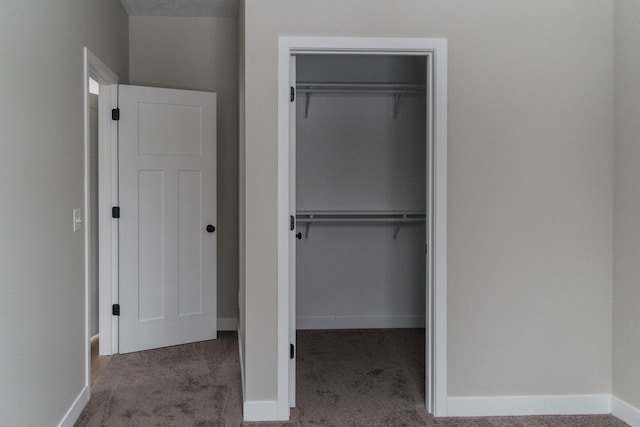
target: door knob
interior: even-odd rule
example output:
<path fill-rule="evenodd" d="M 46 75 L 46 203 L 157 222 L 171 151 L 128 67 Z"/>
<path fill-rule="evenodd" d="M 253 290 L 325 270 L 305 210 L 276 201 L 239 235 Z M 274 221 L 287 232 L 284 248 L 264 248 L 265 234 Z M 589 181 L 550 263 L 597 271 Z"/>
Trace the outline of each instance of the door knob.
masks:
<path fill-rule="evenodd" d="M 213 233 L 214 232 L 216 228 L 212 225 L 210 224 L 206 226 L 206 231 L 210 233 Z"/>
<path fill-rule="evenodd" d="M 299 240 L 303 239 L 302 238 L 302 234 L 303 233 L 299 232 L 296 234 L 296 238 Z"/>

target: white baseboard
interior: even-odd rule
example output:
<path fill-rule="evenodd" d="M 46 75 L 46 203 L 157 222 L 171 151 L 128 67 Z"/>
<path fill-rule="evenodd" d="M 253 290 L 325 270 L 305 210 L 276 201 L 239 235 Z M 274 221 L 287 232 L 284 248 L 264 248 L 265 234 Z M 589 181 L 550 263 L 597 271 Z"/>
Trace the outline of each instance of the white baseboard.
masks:
<path fill-rule="evenodd" d="M 242 332 L 240 328 L 238 328 L 238 334 L 239 356 L 240 369 L 241 379 L 241 384 L 242 398 L 244 403 L 246 401 L 245 384 L 244 361 L 244 347 L 243 345 L 244 341 L 242 336 Z"/>
<path fill-rule="evenodd" d="M 280 419 L 278 416 L 278 403 L 275 399 L 271 401 L 245 401 L 243 407 L 243 413 L 244 421 L 288 421 L 285 419 Z"/>
<path fill-rule="evenodd" d="M 611 409 L 612 415 L 620 419 L 633 427 L 640 427 L 640 409 L 636 408 L 624 401 L 612 395 L 611 400 Z"/>
<path fill-rule="evenodd" d="M 556 415 L 580 415 L 611 414 L 611 395 L 558 395 L 556 396 L 514 396 L 492 397 L 451 397 L 447 399 L 447 416 L 453 417 L 492 416 Z"/>
<path fill-rule="evenodd" d="M 492 397 L 453 397 L 447 399 L 447 417 L 517 416 L 544 415 L 588 415 L 611 414 L 633 427 L 640 427 L 640 410 L 611 395 L 559 395 L 555 396 L 514 396 Z M 278 416 L 278 406 L 277 401 L 256 401 L 244 402 L 244 421 L 287 421 Z"/>
<path fill-rule="evenodd" d="M 238 322 L 236 318 L 218 318 L 217 321 L 217 327 L 218 331 L 237 331 L 238 326 Z"/>
<path fill-rule="evenodd" d="M 59 423 L 57 427 L 72 427 L 79 417 L 82 411 L 88 402 L 89 400 L 89 390 L 88 386 L 85 386 L 75 400 Z"/>
<path fill-rule="evenodd" d="M 411 328 L 425 328 L 425 317 L 417 315 L 393 315 L 391 316 L 311 316 L 297 317 L 296 322 L 296 328 L 301 330 L 322 329 L 372 329 Z"/>

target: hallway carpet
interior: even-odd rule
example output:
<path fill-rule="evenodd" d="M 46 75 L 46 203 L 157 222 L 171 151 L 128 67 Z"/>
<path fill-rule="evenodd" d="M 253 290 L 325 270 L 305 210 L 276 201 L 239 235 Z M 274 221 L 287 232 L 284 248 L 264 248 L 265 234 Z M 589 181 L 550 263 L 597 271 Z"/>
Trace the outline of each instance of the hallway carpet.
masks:
<path fill-rule="evenodd" d="M 99 338 L 97 334 L 96 336 L 92 337 L 90 342 L 91 356 L 91 364 L 90 368 L 91 376 L 91 385 L 93 386 L 110 360 L 111 356 L 99 356 Z"/>
<path fill-rule="evenodd" d="M 216 340 L 130 354 L 113 356 L 92 390 L 92 397 L 75 426 L 311 426 L 388 426 L 553 427 L 557 426 L 594 427 L 617 427 L 627 425 L 612 416 L 554 416 L 433 419 L 424 411 L 424 332 L 419 330 L 351 330 L 347 331 L 298 331 L 298 379 L 297 408 L 292 410 L 290 422 L 260 423 L 243 423 L 242 418 L 242 401 L 237 337 L 235 333 L 221 332 Z"/>

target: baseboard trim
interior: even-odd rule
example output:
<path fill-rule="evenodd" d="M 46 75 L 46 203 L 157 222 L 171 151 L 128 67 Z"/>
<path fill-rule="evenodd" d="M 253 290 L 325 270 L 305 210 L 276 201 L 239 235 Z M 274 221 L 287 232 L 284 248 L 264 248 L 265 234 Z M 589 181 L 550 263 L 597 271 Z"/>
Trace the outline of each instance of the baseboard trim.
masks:
<path fill-rule="evenodd" d="M 218 331 L 237 331 L 238 329 L 238 323 L 237 318 L 218 318 L 217 321 L 217 327 Z"/>
<path fill-rule="evenodd" d="M 417 315 L 395 315 L 393 316 L 311 316 L 297 317 L 296 322 L 297 329 L 305 330 L 322 329 L 373 329 L 382 328 L 386 329 L 395 328 L 425 328 L 425 317 Z"/>
<path fill-rule="evenodd" d="M 278 415 L 278 404 L 277 400 L 272 400 L 270 401 L 245 401 L 243 407 L 243 413 L 244 421 L 287 421 L 287 419 L 281 419 Z"/>
<path fill-rule="evenodd" d="M 633 427 L 640 427 L 640 409 L 639 409 L 616 397 L 612 395 L 611 400 L 611 409 L 612 415 L 620 419 Z"/>
<path fill-rule="evenodd" d="M 241 387 L 243 403 L 246 402 L 245 385 L 244 362 L 244 349 L 243 345 L 244 341 L 242 335 L 241 329 L 239 327 L 237 331 L 238 335 L 239 357 L 240 368 L 241 380 Z"/>
<path fill-rule="evenodd" d="M 72 427 L 78 419 L 82 411 L 88 402 L 89 400 L 89 390 L 88 386 L 85 386 L 75 400 L 59 423 L 57 427 Z"/>
<path fill-rule="evenodd" d="M 640 427 L 640 410 L 614 396 L 608 395 L 558 395 L 554 396 L 513 396 L 491 397 L 453 397 L 447 399 L 447 417 L 454 417 L 517 416 L 547 415 L 590 415 L 611 414 L 633 427 Z M 243 402 L 244 421 L 287 421 L 278 416 L 278 401 L 255 401 Z M 72 424 L 60 424 L 60 426 L 71 426 Z M 77 419 L 82 409 L 78 413 L 73 420 Z"/>
<path fill-rule="evenodd" d="M 490 397 L 451 397 L 447 399 L 447 416 L 454 417 L 497 416 L 553 415 L 584 415 L 611 414 L 611 395 L 553 395 L 551 396 L 512 396 Z"/>

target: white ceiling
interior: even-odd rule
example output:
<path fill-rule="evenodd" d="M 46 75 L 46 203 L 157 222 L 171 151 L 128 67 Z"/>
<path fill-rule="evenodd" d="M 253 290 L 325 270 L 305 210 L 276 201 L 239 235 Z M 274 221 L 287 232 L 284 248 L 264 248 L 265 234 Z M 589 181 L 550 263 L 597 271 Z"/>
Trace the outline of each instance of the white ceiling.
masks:
<path fill-rule="evenodd" d="M 172 16 L 195 17 L 233 17 L 237 16 L 238 5 L 237 0 L 120 0 L 129 15 L 136 16 Z"/>

